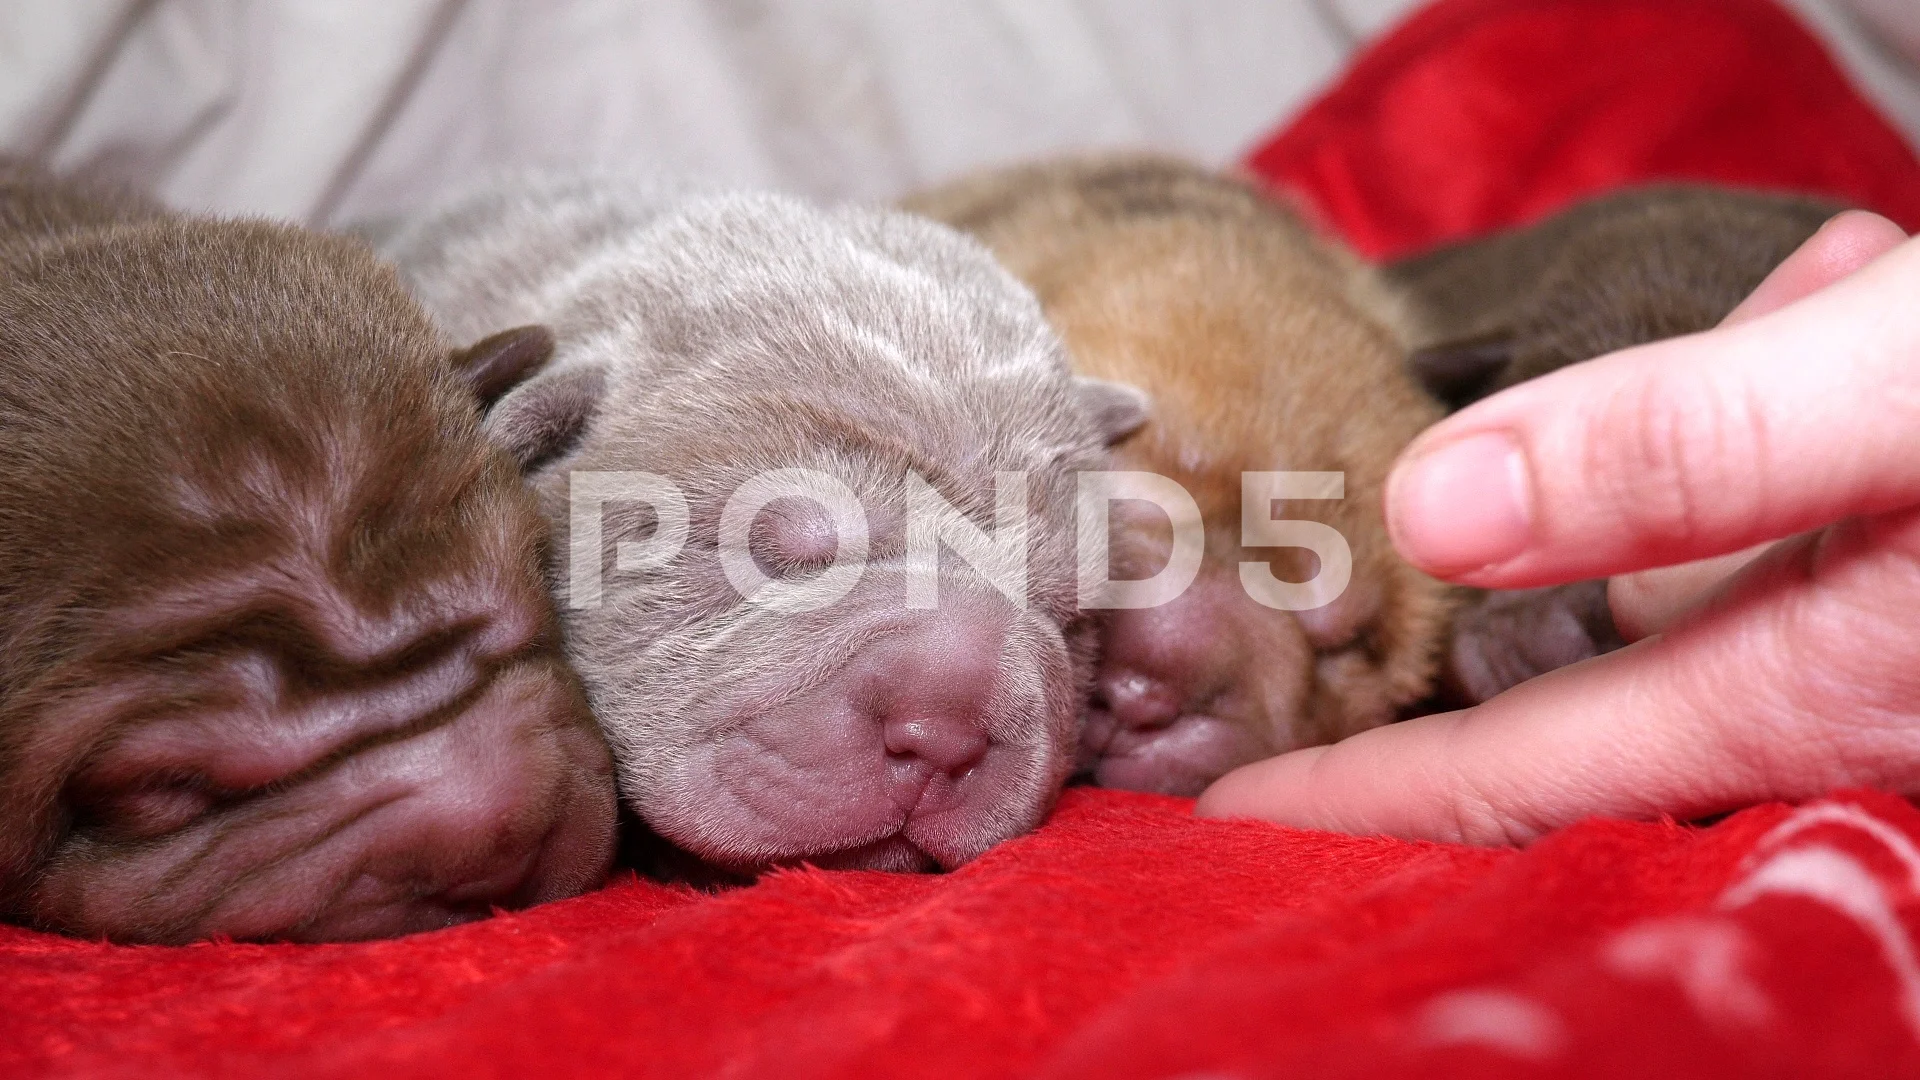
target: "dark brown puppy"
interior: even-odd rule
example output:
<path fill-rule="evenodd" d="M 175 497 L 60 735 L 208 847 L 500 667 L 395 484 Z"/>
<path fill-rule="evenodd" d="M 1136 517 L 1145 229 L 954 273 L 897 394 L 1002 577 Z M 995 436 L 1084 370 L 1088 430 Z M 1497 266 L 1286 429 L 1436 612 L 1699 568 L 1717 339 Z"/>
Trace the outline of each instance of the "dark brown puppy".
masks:
<path fill-rule="evenodd" d="M 1597 198 L 1530 226 L 1445 248 L 1390 266 L 1385 279 L 1400 294 L 1415 378 L 1452 409 L 1518 383 L 1615 350 L 1713 328 L 1841 206 L 1807 198 L 1698 186 L 1660 186 Z M 1608 606 L 1604 580 L 1522 592 L 1468 593 L 1457 614 L 1443 677 L 1452 697 L 1468 703 L 1485 699 L 1528 678 L 1621 646 Z"/>
<path fill-rule="evenodd" d="M 426 317 L 361 243 L 272 224 L 177 217 L 134 197 L 60 183 L 33 169 L 0 161 L 0 911 L 38 926 L 131 941 L 179 942 L 210 935 L 307 940 L 367 938 L 427 929 L 581 891 L 605 873 L 614 817 L 609 756 L 557 647 L 555 617 L 540 573 L 543 526 L 511 463 L 482 440 L 473 396 Z M 456 357 L 485 383 L 536 335 L 507 334 Z"/>
<path fill-rule="evenodd" d="M 1294 213 L 1249 185 L 1170 158 L 1124 156 L 1059 162 L 983 174 L 915 197 L 905 205 L 976 235 L 1038 294 L 1080 373 L 1138 386 L 1154 401 L 1148 424 L 1116 450 L 1116 467 L 1170 477 L 1194 497 L 1205 531 L 1205 555 L 1192 585 L 1168 604 L 1110 613 L 1083 746 L 1085 765 L 1101 785 L 1193 795 L 1233 767 L 1299 746 L 1328 742 L 1385 722 L 1429 691 L 1444 626 L 1446 590 L 1396 557 L 1381 512 L 1381 487 L 1395 455 L 1440 412 L 1405 375 L 1402 350 L 1376 313 L 1388 305 L 1369 269 L 1336 244 L 1313 235 Z M 1351 582 L 1337 600 L 1300 612 L 1268 606 L 1244 584 L 1252 572 L 1296 583 L 1315 578 L 1322 565 L 1306 549 L 1249 542 L 1248 524 L 1270 517 L 1312 521 L 1338 531 L 1351 551 Z M 1112 556 L 1120 577 L 1146 577 L 1169 562 L 1170 538 L 1166 515 L 1123 518 Z M 1344 498 L 1244 501 L 1246 474 L 1327 470 L 1344 475 Z"/>
<path fill-rule="evenodd" d="M 1521 382 L 1618 349 L 1712 328 L 1841 207 L 1821 200 L 1710 187 L 1674 185 L 1631 190 L 1583 202 L 1542 222 L 1441 249 L 1391 265 L 1384 274 L 1389 285 L 1403 295 L 1415 377 L 1452 409 Z"/>

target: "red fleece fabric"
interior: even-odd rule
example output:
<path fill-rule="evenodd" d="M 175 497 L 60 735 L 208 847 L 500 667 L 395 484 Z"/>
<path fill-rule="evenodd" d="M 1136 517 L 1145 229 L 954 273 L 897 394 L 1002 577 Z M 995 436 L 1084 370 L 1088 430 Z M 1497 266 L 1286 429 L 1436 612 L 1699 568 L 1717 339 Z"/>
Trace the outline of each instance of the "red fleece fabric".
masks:
<path fill-rule="evenodd" d="M 0 927 L 0 1076 L 599 1077 L 939 1077 L 1920 1076 L 1920 810 L 1893 796 L 1854 792 L 1807 805 L 1755 807 L 1710 827 L 1589 821 L 1520 852 L 1342 837 L 1251 823 L 1194 820 L 1181 800 L 1073 789 L 1047 826 L 948 876 L 794 870 L 718 895 L 626 878 L 590 896 L 402 941 L 332 946 L 117 947 Z M 1249 161 L 1375 254 L 1405 251 L 1537 215 L 1581 194 L 1633 180 L 1683 176 L 1829 191 L 1920 225 L 1920 166 L 1794 22 L 1761 0 L 1442 0 L 1374 47 L 1330 94 Z"/>
<path fill-rule="evenodd" d="M 944 877 L 807 870 L 774 874 L 754 887 L 711 896 L 629 878 L 587 897 L 411 939 L 355 945 L 126 948 L 0 928 L 0 1076 L 605 1077 L 1051 1077 L 1770 1076 L 1920 1076 L 1920 986 L 1912 935 L 1920 926 L 1920 813 L 1900 799 L 1871 793 L 1746 811 L 1710 828 L 1594 821 L 1567 829 L 1522 852 L 1346 837 L 1192 818 L 1184 800 L 1076 788 L 1046 827 Z"/>

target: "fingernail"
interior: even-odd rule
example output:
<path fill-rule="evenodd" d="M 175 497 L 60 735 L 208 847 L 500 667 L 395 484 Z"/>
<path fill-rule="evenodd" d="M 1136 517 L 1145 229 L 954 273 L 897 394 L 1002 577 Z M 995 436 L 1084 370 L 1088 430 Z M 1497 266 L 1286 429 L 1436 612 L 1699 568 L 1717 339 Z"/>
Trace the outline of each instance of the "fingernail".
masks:
<path fill-rule="evenodd" d="M 1506 432 L 1491 432 L 1448 443 L 1401 464 L 1388 480 L 1386 507 L 1388 525 L 1395 545 L 1408 562 L 1439 575 L 1482 568 L 1506 561 L 1524 552 L 1531 539 L 1530 483 L 1525 455 L 1516 441 Z"/>

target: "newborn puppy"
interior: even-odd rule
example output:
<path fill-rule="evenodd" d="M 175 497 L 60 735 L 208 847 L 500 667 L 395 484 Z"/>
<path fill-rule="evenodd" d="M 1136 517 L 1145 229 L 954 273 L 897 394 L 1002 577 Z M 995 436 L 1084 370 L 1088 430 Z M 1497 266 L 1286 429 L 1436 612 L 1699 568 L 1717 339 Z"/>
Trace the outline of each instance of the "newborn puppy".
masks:
<path fill-rule="evenodd" d="M 1525 380 L 1623 348 L 1712 328 L 1841 207 L 1813 199 L 1698 186 L 1661 186 L 1598 197 L 1541 222 L 1409 259 L 1386 269 L 1386 280 L 1399 295 L 1415 378 L 1452 409 Z M 1463 592 L 1444 668 L 1444 682 L 1452 703 L 1475 703 L 1536 675 L 1621 647 L 1601 580 L 1518 592 Z"/>
<path fill-rule="evenodd" d="M 547 178 L 477 193 L 392 234 L 384 249 L 434 314 L 461 335 L 525 321 L 550 325 L 558 339 L 552 365 L 506 394 L 488 416 L 488 432 L 520 458 L 544 511 L 567 542 L 559 573 L 569 648 L 615 751 L 623 797 L 654 831 L 710 863 L 740 872 L 790 862 L 898 870 L 957 866 L 1041 821 L 1070 769 L 1095 643 L 1091 620 L 1076 605 L 1075 473 L 1105 466 L 1105 444 L 1141 423 L 1145 402 L 1135 390 L 1072 377 L 1033 297 L 965 237 L 902 213 L 821 208 L 774 196 L 650 190 L 611 180 Z M 955 554 L 967 529 L 1025 565 L 1024 581 L 991 577 Z M 814 487 L 784 485 L 794 470 L 812 470 Z M 944 553 L 921 545 L 937 520 Z M 1005 516 L 1025 512 L 1024 543 Z"/>
<path fill-rule="evenodd" d="M 1384 271 L 1389 284 L 1402 298 L 1415 376 L 1451 409 L 1575 362 L 1639 344 L 1706 330 L 1716 325 L 1776 267 L 1842 207 L 1809 198 L 1700 186 L 1658 186 L 1594 198 L 1534 225 L 1508 230 L 1396 263 Z"/>
<path fill-rule="evenodd" d="M 45 928 L 126 941 L 181 942 L 212 935 L 313 941 L 377 937 L 433 928 L 579 892 L 600 880 L 610 859 L 614 808 L 609 757 L 562 656 L 539 559 L 545 530 L 510 461 L 484 442 L 472 393 L 425 315 L 363 245 L 282 225 L 176 216 L 133 196 L 62 182 L 23 164 L 0 162 L 0 851 L 0 913 Z M 496 368 L 528 335 L 510 334 L 454 356 L 470 372 Z"/>
<path fill-rule="evenodd" d="M 1192 795 L 1232 767 L 1299 746 L 1328 742 L 1387 721 L 1428 692 L 1445 619 L 1445 589 L 1400 560 L 1390 547 L 1381 512 L 1381 487 L 1395 454 L 1440 413 L 1407 375 L 1395 339 L 1371 313 L 1388 305 L 1362 265 L 1331 243 L 1315 238 L 1293 213 L 1249 186 L 1170 159 L 1132 156 L 1046 164 L 991 173 L 910 198 L 906 206 L 975 234 L 1036 291 L 1081 372 L 1139 386 L 1154 400 L 1153 418 L 1117 451 L 1118 467 L 1169 476 L 1194 496 L 1205 528 L 1205 556 L 1193 585 L 1167 605 L 1116 611 L 1105 632 L 1082 763 L 1102 785 Z M 1247 531 L 1272 517 L 1331 524 L 1351 547 L 1351 581 L 1339 598 L 1307 611 L 1280 610 L 1255 599 L 1243 582 L 1250 570 L 1301 583 L 1322 572 L 1314 554 Z M 1114 559 L 1135 577 L 1155 573 L 1169 560 L 1169 516 L 1123 502 L 1123 541 Z M 1257 492 L 1243 507 L 1243 474 L 1286 470 L 1344 472 L 1344 499 L 1270 499 Z"/>

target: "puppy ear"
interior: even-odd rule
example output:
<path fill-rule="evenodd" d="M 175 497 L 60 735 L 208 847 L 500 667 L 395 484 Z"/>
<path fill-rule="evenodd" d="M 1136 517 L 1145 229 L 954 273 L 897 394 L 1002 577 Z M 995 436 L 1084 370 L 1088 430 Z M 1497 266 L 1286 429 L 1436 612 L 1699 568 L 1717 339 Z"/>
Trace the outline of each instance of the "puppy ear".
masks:
<path fill-rule="evenodd" d="M 1620 648 L 1625 643 L 1616 629 L 1606 597 L 1605 579 L 1535 589 L 1506 591 L 1465 590 L 1466 598 L 1456 613 L 1441 679 L 1445 692 L 1464 706 L 1479 703 L 1527 679 Z"/>
<path fill-rule="evenodd" d="M 490 440 L 513 456 L 527 474 L 571 451 L 579 443 L 605 392 L 606 368 L 596 365 L 572 367 L 535 378 L 505 395 L 486 417 L 485 430 Z"/>
<path fill-rule="evenodd" d="M 1107 445 L 1114 445 L 1139 430 L 1150 419 L 1151 399 L 1144 391 L 1126 384 L 1085 376 L 1073 376 L 1074 392 L 1082 407 L 1092 419 Z"/>
<path fill-rule="evenodd" d="M 454 350 L 450 355 L 451 367 L 468 383 L 484 410 L 490 408 L 506 393 L 546 367 L 551 360 L 555 345 L 552 333 L 540 325 L 528 325 L 501 331 L 465 348 Z"/>
<path fill-rule="evenodd" d="M 1514 359 L 1514 342 L 1509 332 L 1502 330 L 1484 336 L 1425 347 L 1414 352 L 1407 362 L 1410 373 L 1426 390 L 1452 410 L 1456 410 L 1486 395 L 1507 371 Z"/>

